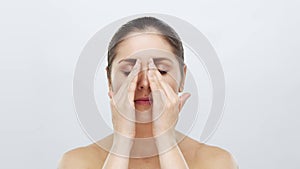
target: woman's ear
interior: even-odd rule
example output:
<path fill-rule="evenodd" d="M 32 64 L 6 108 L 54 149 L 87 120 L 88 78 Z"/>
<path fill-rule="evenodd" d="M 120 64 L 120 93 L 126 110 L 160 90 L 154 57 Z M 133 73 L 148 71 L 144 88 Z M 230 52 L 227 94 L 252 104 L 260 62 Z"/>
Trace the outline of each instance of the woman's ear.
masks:
<path fill-rule="evenodd" d="M 185 63 L 183 69 L 183 74 L 181 80 L 178 92 L 182 92 L 184 89 L 185 80 L 186 76 L 187 67 Z"/>
<path fill-rule="evenodd" d="M 110 90 L 109 89 L 108 95 L 111 100 L 113 96 L 113 92 Z"/>
<path fill-rule="evenodd" d="M 113 93 L 111 84 L 109 83 L 111 82 L 108 82 L 109 88 L 108 95 L 110 98 L 111 100 L 112 98 L 112 93 Z"/>
<path fill-rule="evenodd" d="M 108 65 L 105 70 L 106 70 L 108 83 L 109 91 L 108 90 L 108 95 L 110 98 L 111 100 L 112 98 L 112 87 L 110 78 L 108 72 L 109 70 Z"/>

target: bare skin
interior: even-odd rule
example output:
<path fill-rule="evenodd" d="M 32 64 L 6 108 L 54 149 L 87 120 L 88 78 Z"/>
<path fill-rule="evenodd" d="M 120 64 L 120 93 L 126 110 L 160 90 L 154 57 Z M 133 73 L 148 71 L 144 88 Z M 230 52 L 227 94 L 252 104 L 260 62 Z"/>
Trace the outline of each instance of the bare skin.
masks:
<path fill-rule="evenodd" d="M 210 146 L 199 142 L 188 137 L 185 137 L 178 145 L 190 169 L 238 169 L 237 165 L 235 161 L 229 152 L 223 149 L 214 146 Z M 105 142 L 108 144 L 112 144 L 112 134 L 96 143 L 91 144 L 85 147 L 77 148 L 73 150 L 66 152 L 61 159 L 59 169 L 100 169 L 103 165 L 109 152 L 101 148 L 97 143 L 101 142 Z M 158 156 L 146 158 L 133 158 L 129 160 L 129 169 L 158 169 L 160 168 Z"/>
<path fill-rule="evenodd" d="M 179 98 L 178 93 L 183 91 L 186 69 L 186 64 L 183 68 L 184 74 L 180 74 L 179 64 L 175 56 L 167 54 L 172 52 L 172 48 L 169 43 L 159 36 L 151 34 L 142 34 L 137 36 L 133 36 L 125 40 L 119 44 L 118 52 L 112 67 L 112 84 L 109 84 L 109 93 L 114 131 L 113 134 L 97 142 L 90 145 L 72 150 L 64 154 L 59 165 L 59 169 L 128 169 L 177 169 L 191 169 L 195 168 L 200 169 L 237 169 L 237 166 L 230 153 L 220 148 L 203 144 L 183 135 L 175 130 L 176 123 L 181 109 L 191 94 L 183 93 Z M 154 155 L 141 158 L 132 158 L 132 152 L 145 153 L 152 153 L 153 149 L 158 151 Z M 135 138 L 156 138 L 149 144 L 135 144 Z M 166 146 L 175 144 L 171 150 L 165 151 Z M 155 49 L 146 54 L 138 51 L 147 51 L 147 49 Z M 118 155 L 121 154 L 128 157 L 123 157 Z M 147 101 L 141 99 L 147 97 Z M 169 73 L 162 73 L 162 71 L 166 71 Z M 131 63 L 135 59 L 135 64 Z M 111 152 L 116 152 L 117 155 Z"/>

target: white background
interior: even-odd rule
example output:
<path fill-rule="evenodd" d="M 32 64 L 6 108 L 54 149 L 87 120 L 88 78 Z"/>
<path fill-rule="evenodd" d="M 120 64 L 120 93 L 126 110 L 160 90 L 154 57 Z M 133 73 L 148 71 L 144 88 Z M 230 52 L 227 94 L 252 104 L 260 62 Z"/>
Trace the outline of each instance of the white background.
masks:
<path fill-rule="evenodd" d="M 212 0 L 192 2 L 186 1 L 175 2 L 154 0 L 145 2 L 137 1 L 87 1 L 29 0 L 25 1 L 17 0 L 5 1 L 1 0 L 0 5 L 0 115 L 0 168 L 7 169 L 27 168 L 34 169 L 49 169 L 56 168 L 59 158 L 64 152 L 77 147 L 87 145 L 90 141 L 81 129 L 77 121 L 72 99 L 72 81 L 73 73 L 77 59 L 82 49 L 90 37 L 101 28 L 110 23 L 125 16 L 146 12 L 170 14 L 183 19 L 196 26 L 211 42 L 217 52 L 223 67 L 226 79 L 227 97 L 226 107 L 222 122 L 213 137 L 209 140 L 208 144 L 219 146 L 231 152 L 235 157 L 240 167 L 244 169 L 280 169 L 284 168 L 295 169 L 300 168 L 300 137 L 299 133 L 300 125 L 300 88 L 300 54 L 298 45 L 300 40 L 300 12 L 296 11 L 300 8 L 299 1 L 285 0 L 218 1 Z"/>

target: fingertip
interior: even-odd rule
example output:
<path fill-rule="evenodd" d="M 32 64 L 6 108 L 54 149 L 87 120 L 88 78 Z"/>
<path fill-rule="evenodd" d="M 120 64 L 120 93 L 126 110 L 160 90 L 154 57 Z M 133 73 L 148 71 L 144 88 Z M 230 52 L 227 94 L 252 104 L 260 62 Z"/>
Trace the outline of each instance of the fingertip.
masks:
<path fill-rule="evenodd" d="M 147 72 L 149 77 L 152 78 L 153 76 L 153 72 L 151 70 L 147 70 L 149 71 Z"/>
<path fill-rule="evenodd" d="M 141 64 L 141 63 L 140 59 L 137 59 L 135 65 L 138 69 L 139 68 Z"/>
<path fill-rule="evenodd" d="M 108 95 L 111 99 L 113 97 L 113 93 L 114 92 L 110 91 L 109 90 Z"/>
<path fill-rule="evenodd" d="M 156 69 L 156 67 L 152 58 L 151 57 L 148 61 L 149 70 L 150 69 Z"/>
<path fill-rule="evenodd" d="M 149 58 L 148 60 L 148 64 L 149 63 L 153 62 L 153 58 Z"/>
<path fill-rule="evenodd" d="M 141 60 L 138 58 L 137 57 L 136 63 L 139 64 L 141 63 Z"/>
<path fill-rule="evenodd" d="M 184 101 L 188 99 L 191 95 L 191 93 L 183 93 L 181 96 L 181 97 Z"/>
<path fill-rule="evenodd" d="M 184 93 L 188 96 L 185 97 L 189 98 L 191 95 L 191 93 Z"/>

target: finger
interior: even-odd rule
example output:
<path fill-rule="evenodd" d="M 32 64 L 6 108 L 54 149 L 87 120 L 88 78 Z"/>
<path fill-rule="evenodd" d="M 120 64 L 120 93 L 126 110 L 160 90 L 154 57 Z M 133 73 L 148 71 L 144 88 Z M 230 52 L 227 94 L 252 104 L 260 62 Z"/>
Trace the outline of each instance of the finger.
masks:
<path fill-rule="evenodd" d="M 141 62 L 138 58 L 132 70 L 125 81 L 124 87 L 124 93 L 122 97 L 124 100 L 125 98 L 127 103 L 123 102 L 125 104 L 129 103 L 131 107 L 130 109 L 133 110 L 135 109 L 134 104 L 134 97 L 137 83 L 138 77 L 138 73 L 140 72 L 141 68 Z M 125 91 L 125 89 L 126 89 L 128 90 Z M 133 112 L 135 111 L 130 111 Z M 127 96 L 126 94 L 127 92 Z"/>
<path fill-rule="evenodd" d="M 158 82 L 157 78 L 155 76 L 155 72 L 157 69 L 151 57 L 148 62 L 148 68 L 149 66 L 148 74 L 148 78 L 150 85 L 150 89 L 151 87 L 152 92 L 155 91 L 156 91 L 161 89 L 161 87 Z"/>
<path fill-rule="evenodd" d="M 162 89 L 165 93 L 167 97 L 171 100 L 172 100 L 177 97 L 179 96 L 174 92 L 174 91 L 169 84 L 165 82 L 161 75 L 159 71 L 155 70 L 157 71 L 154 71 L 154 76 L 157 80 L 157 81 L 161 87 Z"/>
<path fill-rule="evenodd" d="M 131 102 L 129 103 L 133 104 L 130 106 L 134 106 L 133 102 L 134 100 L 135 91 L 136 89 L 138 76 L 135 76 L 134 78 L 130 83 L 128 87 L 128 98 Z"/>
<path fill-rule="evenodd" d="M 141 61 L 138 59 L 137 59 L 135 64 L 132 70 L 127 77 L 124 82 L 121 86 L 117 92 L 118 94 L 120 90 L 120 93 L 124 93 L 126 90 L 126 93 L 128 89 L 135 77 L 137 77 L 138 73 L 140 72 L 141 66 Z"/>
<path fill-rule="evenodd" d="M 108 93 L 108 95 L 110 98 L 111 100 L 113 96 L 113 92 L 110 90 Z"/>
<path fill-rule="evenodd" d="M 116 105 L 116 108 L 119 113 L 126 116 L 128 120 L 129 117 L 130 119 L 131 120 L 135 120 L 132 118 L 132 114 L 130 113 L 134 112 L 134 94 L 136 86 L 136 84 L 138 76 L 137 76 L 139 72 L 141 67 L 141 63 L 139 59 L 137 59 L 135 64 L 132 70 L 124 82 L 118 90 L 113 96 L 114 105 Z"/>
<path fill-rule="evenodd" d="M 151 57 L 148 61 L 148 65 L 150 70 L 157 70 L 157 68 L 155 64 L 154 63 L 153 59 Z"/>
<path fill-rule="evenodd" d="M 184 105 L 185 104 L 187 100 L 191 95 L 190 93 L 183 93 L 179 98 L 179 110 L 181 110 Z"/>
<path fill-rule="evenodd" d="M 160 89 L 160 87 L 155 76 L 154 75 L 154 70 L 148 70 L 148 78 L 150 85 L 151 91 L 156 91 Z"/>
<path fill-rule="evenodd" d="M 128 83 L 126 84 L 130 84 L 130 82 L 137 76 L 141 69 L 141 63 L 140 59 L 137 59 L 135 64 L 132 70 L 127 77 L 125 81 L 126 82 Z"/>
<path fill-rule="evenodd" d="M 164 92 L 167 97 L 171 100 L 172 100 L 177 97 L 178 97 L 177 95 L 170 86 L 166 83 L 165 82 L 162 76 L 158 70 L 157 69 L 154 63 L 152 58 L 150 58 L 149 61 L 149 69 L 151 69 L 154 73 L 154 80 L 155 78 L 157 82 Z"/>
<path fill-rule="evenodd" d="M 150 84 L 151 92 L 152 97 L 153 101 L 153 120 L 158 119 L 162 113 L 165 109 L 165 105 L 164 103 L 166 100 L 167 99 L 164 92 L 162 90 L 157 81 L 157 80 L 153 74 L 154 72 L 154 70 L 148 70 L 148 79 Z"/>

